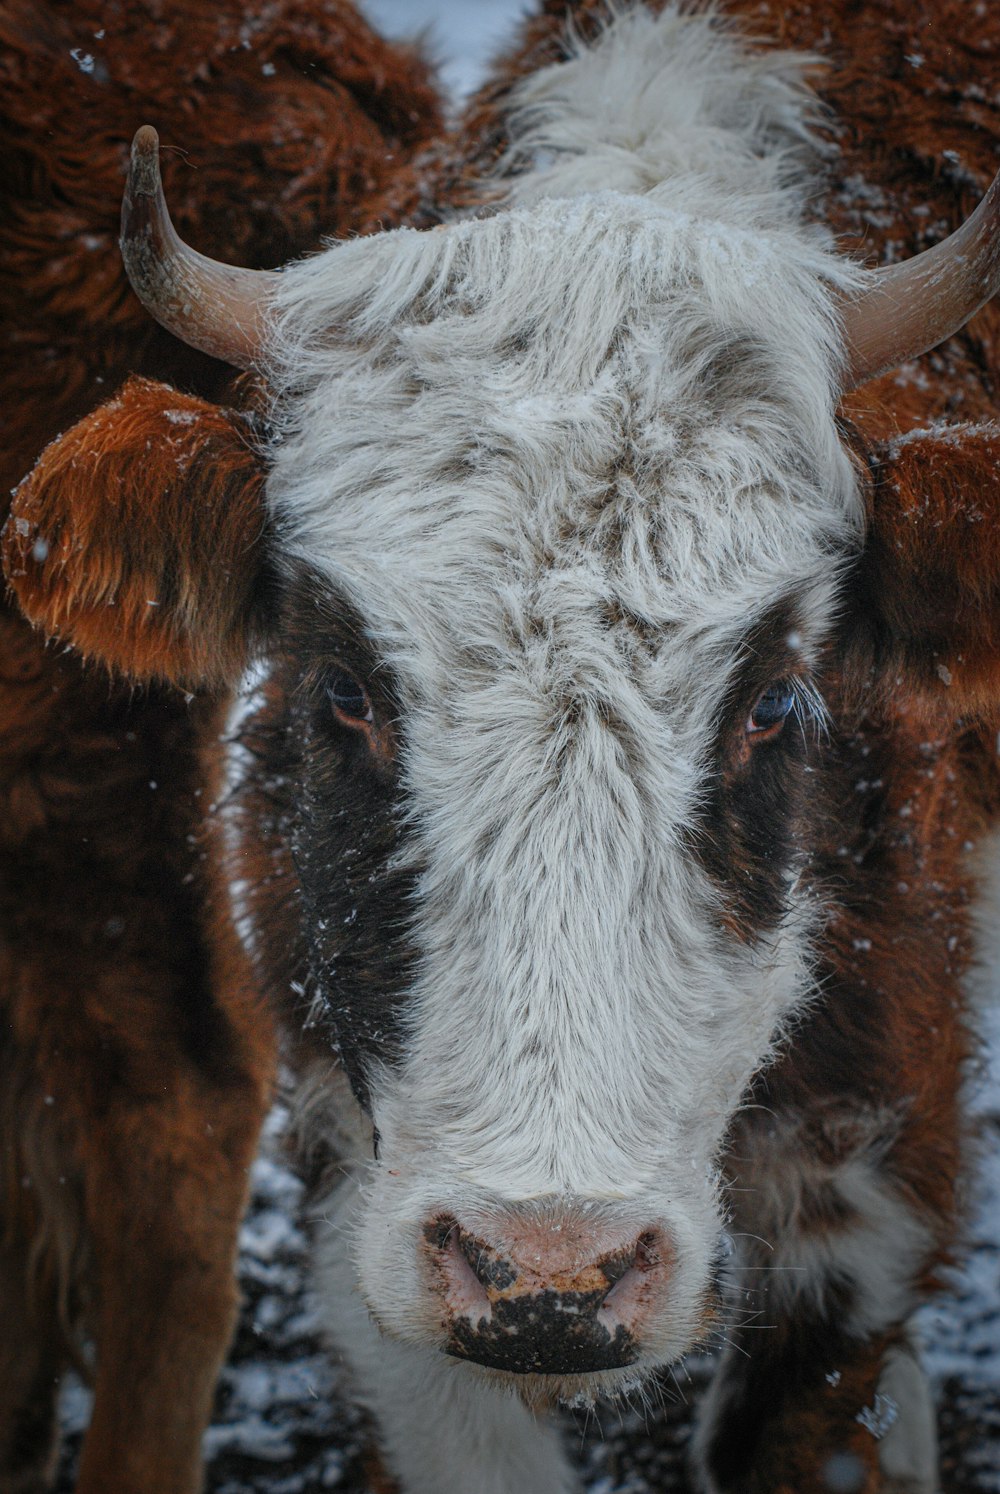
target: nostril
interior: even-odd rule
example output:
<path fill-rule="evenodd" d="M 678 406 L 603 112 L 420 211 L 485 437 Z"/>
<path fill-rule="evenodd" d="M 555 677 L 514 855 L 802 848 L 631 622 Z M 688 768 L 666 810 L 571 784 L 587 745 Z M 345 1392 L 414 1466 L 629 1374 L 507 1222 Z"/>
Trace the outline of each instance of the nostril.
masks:
<path fill-rule="evenodd" d="M 424 1226 L 424 1237 L 431 1249 L 432 1267 L 451 1320 L 466 1318 L 473 1324 L 488 1321 L 491 1315 L 491 1304 L 483 1283 L 473 1267 L 472 1252 L 466 1246 L 467 1237 L 453 1216 L 441 1215 Z"/>
<path fill-rule="evenodd" d="M 655 1226 L 640 1233 L 593 1223 L 582 1210 L 575 1215 L 568 1210 L 553 1217 L 533 1217 L 528 1210 L 503 1212 L 487 1217 L 485 1233 L 465 1228 L 454 1214 L 443 1211 L 426 1219 L 422 1227 L 427 1285 L 440 1306 L 445 1352 L 511 1373 L 583 1373 L 632 1364 L 640 1351 L 647 1324 L 668 1293 L 676 1254 L 668 1230 Z"/>
<path fill-rule="evenodd" d="M 600 1262 L 600 1271 L 607 1280 L 609 1289 L 617 1284 L 632 1268 L 637 1262 L 637 1254 L 635 1249 L 624 1251 L 609 1257 Z"/>
<path fill-rule="evenodd" d="M 453 1216 L 445 1214 L 438 1217 L 426 1224 L 423 1231 L 426 1241 L 437 1249 L 442 1250 L 447 1247 L 452 1236 L 461 1231 L 458 1223 Z"/>
<path fill-rule="evenodd" d="M 665 1247 L 661 1235 L 655 1229 L 641 1233 L 632 1247 L 613 1254 L 600 1262 L 600 1270 L 607 1280 L 610 1288 L 615 1288 L 633 1273 L 648 1274 L 662 1265 L 665 1258 Z"/>
<path fill-rule="evenodd" d="M 650 1305 L 667 1289 L 672 1270 L 673 1254 L 669 1239 L 661 1230 L 647 1230 L 639 1235 L 629 1256 L 626 1268 L 621 1270 L 601 1304 L 600 1315 L 608 1326 L 619 1324 L 635 1332 L 649 1311 Z M 626 1261 L 624 1253 L 618 1260 Z"/>
<path fill-rule="evenodd" d="M 518 1274 L 510 1262 L 482 1240 L 459 1230 L 458 1245 L 462 1255 L 477 1279 L 488 1291 L 505 1292 L 516 1282 Z"/>
<path fill-rule="evenodd" d="M 662 1264 L 664 1260 L 664 1250 L 661 1236 L 656 1231 L 650 1230 L 640 1235 L 637 1241 L 633 1264 L 641 1271 L 649 1271 Z"/>

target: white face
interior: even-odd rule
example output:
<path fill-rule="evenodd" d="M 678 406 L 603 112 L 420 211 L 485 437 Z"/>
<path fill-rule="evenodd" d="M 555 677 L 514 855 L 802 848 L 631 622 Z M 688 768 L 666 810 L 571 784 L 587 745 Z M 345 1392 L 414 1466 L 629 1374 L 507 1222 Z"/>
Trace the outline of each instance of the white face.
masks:
<path fill-rule="evenodd" d="M 649 1236 L 670 1261 L 637 1334 L 639 1366 L 673 1359 L 699 1334 L 721 1219 L 715 1164 L 729 1119 L 790 1011 L 809 996 L 810 937 L 822 912 L 800 879 L 797 723 L 791 719 L 777 741 L 754 742 L 746 726 L 760 694 L 787 683 L 802 712 L 833 617 L 838 561 L 856 546 L 862 523 L 851 471 L 834 429 L 833 347 L 821 252 L 796 229 L 763 234 L 675 210 L 654 192 L 541 201 L 425 234 L 393 234 L 336 248 L 287 274 L 279 320 L 282 439 L 274 448 L 269 498 L 292 557 L 357 613 L 399 702 L 400 863 L 415 879 L 406 933 L 413 955 L 393 1061 L 364 1060 L 380 1154 L 370 1169 L 354 1247 L 364 1294 L 385 1331 L 446 1347 L 460 1289 L 443 1315 L 428 1238 L 436 1221 L 513 1259 L 524 1231 L 594 1229 L 592 1252 Z M 585 1244 L 566 1268 L 587 1265 Z"/>

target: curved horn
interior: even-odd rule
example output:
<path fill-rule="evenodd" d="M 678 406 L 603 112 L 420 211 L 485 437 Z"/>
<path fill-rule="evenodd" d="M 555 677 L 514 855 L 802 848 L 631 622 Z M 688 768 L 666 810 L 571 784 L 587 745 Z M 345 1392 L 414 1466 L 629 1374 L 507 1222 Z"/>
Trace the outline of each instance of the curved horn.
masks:
<path fill-rule="evenodd" d="M 248 368 L 255 363 L 263 342 L 268 302 L 279 277 L 277 273 L 240 269 L 213 261 L 186 246 L 177 235 L 166 208 L 160 175 L 157 132 L 150 126 L 141 126 L 134 138 L 122 210 L 120 246 L 128 278 L 146 309 L 167 329 L 188 344 L 237 367 Z"/>
<path fill-rule="evenodd" d="M 876 270 L 870 287 L 842 305 L 842 320 L 848 358 L 844 389 L 849 390 L 941 343 L 963 327 L 982 306 L 1000 291 L 1000 172 L 982 202 L 968 220 L 944 241 L 904 262 Z"/>

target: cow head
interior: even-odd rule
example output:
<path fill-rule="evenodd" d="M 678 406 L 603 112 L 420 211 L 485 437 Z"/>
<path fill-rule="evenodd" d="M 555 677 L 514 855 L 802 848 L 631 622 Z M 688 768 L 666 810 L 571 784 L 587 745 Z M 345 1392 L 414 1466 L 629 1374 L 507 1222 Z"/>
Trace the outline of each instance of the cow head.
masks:
<path fill-rule="evenodd" d="M 957 529 L 947 552 L 916 494 L 948 494 L 972 448 L 932 438 L 914 472 L 902 447 L 869 468 L 846 448 L 835 412 L 843 388 L 949 334 L 995 289 L 997 191 L 960 243 L 961 289 L 937 260 L 879 279 L 846 267 L 789 218 L 765 229 L 711 197 L 707 209 L 654 191 L 519 200 L 507 210 L 424 234 L 404 232 L 338 245 L 277 277 L 248 280 L 207 267 L 173 242 L 150 164 L 156 139 L 139 140 L 126 240 L 137 284 L 157 315 L 208 347 L 262 366 L 271 390 L 268 430 L 148 384 L 134 384 L 49 449 L 19 492 L 4 536 L 9 577 L 26 613 L 47 630 L 129 674 L 216 685 L 263 659 L 276 763 L 244 766 L 281 784 L 281 835 L 292 853 L 313 1020 L 338 1051 L 377 1141 L 352 1242 L 365 1297 L 386 1332 L 574 1393 L 677 1357 L 706 1328 L 722 1209 L 717 1168 L 721 1143 L 748 1084 L 812 994 L 811 957 L 824 903 L 808 874 L 826 681 L 835 672 L 889 674 L 929 700 L 948 674 L 956 707 L 994 698 L 999 560 Z M 948 600 L 902 598 L 933 572 Z"/>

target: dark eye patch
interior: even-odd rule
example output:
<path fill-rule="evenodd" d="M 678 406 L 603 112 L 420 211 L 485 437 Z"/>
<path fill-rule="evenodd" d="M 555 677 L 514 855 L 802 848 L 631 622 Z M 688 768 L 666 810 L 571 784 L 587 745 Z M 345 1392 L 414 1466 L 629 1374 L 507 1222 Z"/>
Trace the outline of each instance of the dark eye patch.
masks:
<path fill-rule="evenodd" d="M 363 617 L 321 577 L 303 567 L 289 576 L 282 617 L 283 656 L 289 679 L 284 774 L 295 787 L 283 831 L 289 841 L 298 884 L 298 904 L 311 1004 L 308 1042 L 338 1053 L 358 1100 L 368 1107 L 370 1066 L 395 1063 L 402 1052 L 403 1017 L 411 983 L 412 950 L 409 927 L 414 872 L 399 867 L 401 788 L 397 756 L 402 740 L 402 708 L 395 674 L 373 644 Z"/>
<path fill-rule="evenodd" d="M 779 923 L 787 910 L 788 872 L 799 853 L 811 741 L 823 734 L 824 712 L 820 693 L 804 673 L 795 604 L 791 600 L 772 609 L 744 638 L 738 663 L 721 706 L 715 737 L 706 766 L 703 797 L 691 834 L 692 849 L 719 890 L 727 927 L 750 944 Z"/>

